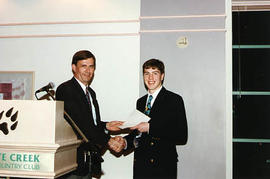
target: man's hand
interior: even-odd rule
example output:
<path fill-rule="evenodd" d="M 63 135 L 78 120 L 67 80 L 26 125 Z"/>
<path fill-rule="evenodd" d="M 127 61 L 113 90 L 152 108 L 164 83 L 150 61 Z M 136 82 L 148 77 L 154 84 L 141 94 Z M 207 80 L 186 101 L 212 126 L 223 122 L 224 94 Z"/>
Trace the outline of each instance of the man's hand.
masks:
<path fill-rule="evenodd" d="M 118 131 L 122 129 L 118 127 L 120 126 L 124 123 L 121 121 L 110 121 L 112 122 L 107 122 L 106 125 L 106 129 L 110 131 Z"/>
<path fill-rule="evenodd" d="M 125 147 L 126 145 L 126 143 L 124 138 L 120 136 L 116 136 L 116 137 L 109 138 L 111 139 L 109 140 L 108 144 L 110 148 L 111 149 L 117 153 L 121 152 Z"/>
<path fill-rule="evenodd" d="M 139 124 L 135 126 L 130 128 L 131 130 L 135 130 L 136 129 L 141 132 L 149 132 L 149 123 L 147 122 L 143 122 L 139 123 Z"/>

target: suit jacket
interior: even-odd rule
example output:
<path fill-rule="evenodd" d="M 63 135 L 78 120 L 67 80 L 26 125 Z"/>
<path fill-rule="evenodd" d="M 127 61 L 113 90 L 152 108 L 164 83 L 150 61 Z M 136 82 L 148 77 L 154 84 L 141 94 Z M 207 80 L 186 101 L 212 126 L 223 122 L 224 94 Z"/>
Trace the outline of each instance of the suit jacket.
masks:
<path fill-rule="evenodd" d="M 182 145 L 186 144 L 187 140 L 187 123 L 184 105 L 182 97 L 174 93 L 169 91 L 162 87 L 153 104 L 149 115 L 150 119 L 149 123 L 150 123 L 149 133 L 143 133 L 141 137 L 138 140 L 138 146 L 134 152 L 134 178 L 169 178 L 170 171 L 176 174 L 178 157 L 176 149 L 176 145 Z M 147 95 L 146 95 L 137 100 L 137 109 L 142 112 L 144 112 L 147 98 Z M 134 138 L 136 134 L 132 133 L 125 137 L 128 145 L 127 150 L 134 148 Z"/>
<path fill-rule="evenodd" d="M 100 115 L 98 102 L 96 98 L 96 95 L 93 89 L 89 88 L 90 94 L 93 100 L 93 104 L 95 108 L 96 115 L 97 125 L 94 124 L 92 112 L 89 109 L 89 105 L 86 97 L 85 92 L 74 77 L 72 79 L 63 83 L 57 88 L 56 93 L 56 100 L 64 101 L 64 109 L 69 115 L 91 143 L 98 145 L 100 149 L 106 146 L 110 136 L 104 132 L 106 123 L 102 122 L 100 119 Z M 77 160 L 79 167 L 83 160 L 83 152 L 85 148 L 90 148 L 91 146 L 86 144 L 82 144 L 77 151 Z M 65 119 L 69 122 L 67 118 Z"/>

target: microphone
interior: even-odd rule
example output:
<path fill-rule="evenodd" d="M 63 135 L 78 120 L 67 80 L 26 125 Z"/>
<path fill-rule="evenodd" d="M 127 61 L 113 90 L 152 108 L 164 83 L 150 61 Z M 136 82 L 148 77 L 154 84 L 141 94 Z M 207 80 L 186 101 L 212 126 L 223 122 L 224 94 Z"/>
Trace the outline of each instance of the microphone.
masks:
<path fill-rule="evenodd" d="M 51 82 L 49 84 L 41 88 L 34 93 L 38 93 L 43 91 L 47 91 L 48 93 L 49 89 L 50 89 L 54 88 L 54 84 L 55 83 Z"/>

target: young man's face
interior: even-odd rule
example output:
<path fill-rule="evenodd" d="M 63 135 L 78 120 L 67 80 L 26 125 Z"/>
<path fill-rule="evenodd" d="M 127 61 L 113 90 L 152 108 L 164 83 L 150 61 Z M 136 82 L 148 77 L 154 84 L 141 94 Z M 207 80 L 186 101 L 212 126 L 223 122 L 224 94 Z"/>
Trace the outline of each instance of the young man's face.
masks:
<path fill-rule="evenodd" d="M 144 69 L 143 78 L 144 78 L 144 82 L 148 89 L 151 94 L 155 92 L 162 84 L 162 82 L 164 78 L 164 74 L 160 74 L 162 73 L 156 68 L 147 68 L 149 69 Z"/>
<path fill-rule="evenodd" d="M 89 58 L 84 60 L 79 60 L 76 65 L 74 64 L 72 64 L 72 69 L 74 73 L 74 76 L 85 85 L 90 85 L 94 77 L 95 65 L 94 60 L 93 58 Z"/>

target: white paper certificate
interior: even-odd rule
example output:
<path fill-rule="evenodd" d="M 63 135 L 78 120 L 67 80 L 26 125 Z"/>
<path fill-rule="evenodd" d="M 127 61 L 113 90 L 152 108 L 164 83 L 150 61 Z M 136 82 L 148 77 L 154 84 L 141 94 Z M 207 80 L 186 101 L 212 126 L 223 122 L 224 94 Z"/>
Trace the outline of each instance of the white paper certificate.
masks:
<path fill-rule="evenodd" d="M 135 126 L 141 122 L 147 122 L 151 119 L 148 116 L 141 112 L 135 109 L 136 110 L 132 111 L 123 124 L 124 125 L 119 126 L 121 129 L 128 128 Z"/>

